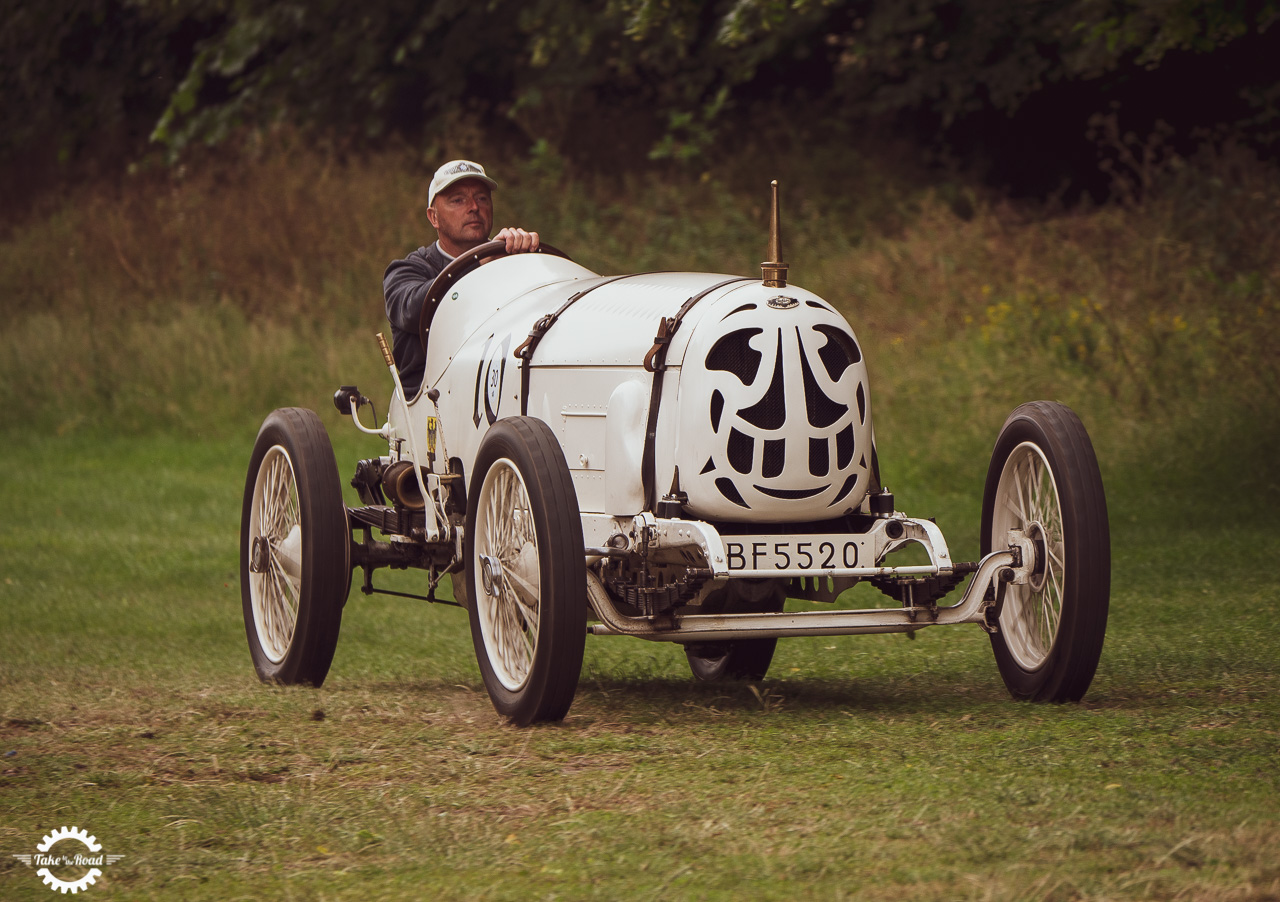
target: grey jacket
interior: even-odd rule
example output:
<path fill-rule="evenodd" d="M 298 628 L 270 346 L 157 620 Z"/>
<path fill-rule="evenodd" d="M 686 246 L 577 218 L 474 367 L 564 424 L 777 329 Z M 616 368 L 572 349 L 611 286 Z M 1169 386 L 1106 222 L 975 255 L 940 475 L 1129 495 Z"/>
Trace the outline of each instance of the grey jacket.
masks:
<path fill-rule="evenodd" d="M 404 258 L 390 262 L 384 274 L 383 284 L 386 315 L 392 329 L 392 351 L 407 399 L 413 399 L 420 390 L 425 368 L 425 351 L 419 339 L 419 326 L 424 298 L 435 278 L 452 259 L 442 251 L 437 242 L 428 247 L 421 247 Z"/>

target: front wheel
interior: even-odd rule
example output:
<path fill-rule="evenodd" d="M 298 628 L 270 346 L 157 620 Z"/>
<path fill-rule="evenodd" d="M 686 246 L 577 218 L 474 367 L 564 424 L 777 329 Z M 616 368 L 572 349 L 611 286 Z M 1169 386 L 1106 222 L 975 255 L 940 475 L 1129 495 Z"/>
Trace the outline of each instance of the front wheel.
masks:
<path fill-rule="evenodd" d="M 350 536 L 334 454 L 324 427 L 316 413 L 296 407 L 273 411 L 263 423 L 254 446 L 244 492 L 240 545 L 243 616 L 254 667 L 264 682 L 321 685 L 328 674 L 336 646 L 351 569 L 349 561 Z"/>
<path fill-rule="evenodd" d="M 572 703 L 581 669 L 585 645 L 587 610 L 587 582 L 581 521 L 571 476 L 555 434 L 541 420 L 514 416 L 497 422 L 483 437 L 473 469 L 472 488 L 468 494 L 466 575 L 471 601 L 469 612 L 472 636 L 482 677 L 497 712 L 519 725 L 563 719 Z"/>
<path fill-rule="evenodd" d="M 1110 578 L 1110 539 L 1105 496 L 1096 457 L 1085 428 L 1073 411 L 1061 404 L 1041 401 L 1022 405 L 1009 416 L 1001 430 L 993 452 L 984 493 L 981 536 L 982 554 L 1007 547 L 1009 529 L 1021 530 L 1035 548 L 1030 577 L 1024 585 L 1009 584 L 992 643 L 1001 676 L 1014 698 L 1042 701 L 1079 701 L 1090 685 L 1101 654 L 1108 615 Z"/>

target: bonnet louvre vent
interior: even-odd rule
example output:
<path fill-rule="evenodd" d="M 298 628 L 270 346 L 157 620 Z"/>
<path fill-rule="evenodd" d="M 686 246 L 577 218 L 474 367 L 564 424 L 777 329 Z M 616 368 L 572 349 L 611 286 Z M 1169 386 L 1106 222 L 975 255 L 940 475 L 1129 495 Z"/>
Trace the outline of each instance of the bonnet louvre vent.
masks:
<path fill-rule="evenodd" d="M 855 474 L 849 476 L 838 494 L 830 503 L 833 506 L 846 498 L 856 485 L 858 476 Z"/>
<path fill-rule="evenodd" d="M 848 406 L 827 396 L 818 383 L 810 367 L 807 355 L 802 353 L 801 362 L 808 421 L 813 427 L 824 428 L 831 426 L 840 420 L 848 411 Z M 833 345 L 829 343 L 820 351 L 820 355 Z"/>
<path fill-rule="evenodd" d="M 765 440 L 763 450 L 761 475 L 767 479 L 778 477 L 783 472 L 785 461 L 785 440 Z"/>
<path fill-rule="evenodd" d="M 852 459 L 855 446 L 855 439 L 852 423 L 838 433 L 836 438 L 837 458 L 837 468 L 842 470 L 848 466 Z"/>
<path fill-rule="evenodd" d="M 763 397 L 756 405 L 740 410 L 739 414 L 743 420 L 761 429 L 768 430 L 776 430 L 782 427 L 786 420 L 783 349 L 779 341 L 771 384 Z"/>
<path fill-rule="evenodd" d="M 706 358 L 706 368 L 711 371 L 724 371 L 733 374 L 745 385 L 753 384 L 757 376 L 763 355 L 749 345 L 749 340 L 764 331 L 759 328 L 736 330 L 725 335 L 716 341 Z"/>
<path fill-rule="evenodd" d="M 825 438 L 809 438 L 809 473 L 816 477 L 826 476 L 830 469 L 829 454 L 829 441 Z"/>
<path fill-rule="evenodd" d="M 749 508 L 749 506 L 744 500 L 731 479 L 724 477 L 720 477 L 715 480 L 715 484 L 717 488 L 726 499 L 743 508 Z"/>
<path fill-rule="evenodd" d="M 825 486 L 803 489 L 776 489 L 758 485 L 753 487 L 761 493 L 775 498 L 787 500 L 796 500 L 805 499 L 817 496 L 826 490 Z"/>
<path fill-rule="evenodd" d="M 836 327 L 826 324 L 817 324 L 812 328 L 827 338 L 827 343 L 817 352 L 832 382 L 838 382 L 846 369 L 861 360 L 861 353 L 852 337 Z"/>
<path fill-rule="evenodd" d="M 731 428 L 727 444 L 727 453 L 729 461 L 734 470 L 742 474 L 747 474 L 751 472 L 754 453 L 754 440 L 735 429 Z"/>

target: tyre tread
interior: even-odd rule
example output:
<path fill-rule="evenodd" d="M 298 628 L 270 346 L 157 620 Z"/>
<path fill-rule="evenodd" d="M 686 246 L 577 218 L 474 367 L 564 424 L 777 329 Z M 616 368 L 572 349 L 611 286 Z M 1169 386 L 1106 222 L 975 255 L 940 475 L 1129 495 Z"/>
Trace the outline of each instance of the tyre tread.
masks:
<path fill-rule="evenodd" d="M 1092 682 L 1102 651 L 1109 606 L 1110 578 L 1110 539 L 1104 489 L 1095 451 L 1080 418 L 1069 408 L 1057 402 L 1037 401 L 1023 404 L 1010 414 L 1000 432 L 989 468 L 983 506 L 982 554 L 990 552 L 993 499 L 1005 459 L 1018 442 L 1034 439 L 1049 459 L 1059 488 L 1065 542 L 1077 551 L 1070 553 L 1066 576 L 1070 600 L 1065 599 L 1058 635 L 1040 674 L 1028 674 L 1011 658 L 999 633 L 990 637 L 1002 675 L 1014 697 L 1043 701 L 1079 701 Z"/>
<path fill-rule="evenodd" d="M 586 576 L 581 523 L 574 485 L 558 441 L 545 422 L 529 417 L 511 417 L 497 422 L 482 441 L 473 470 L 471 489 L 468 493 L 467 570 L 473 600 L 470 610 L 473 640 L 481 671 L 496 710 L 517 725 L 560 720 L 567 714 L 576 693 L 585 647 L 586 623 Z M 545 556 L 553 578 L 543 596 L 539 643 L 529 680 L 517 693 L 505 690 L 491 673 L 479 624 L 479 591 L 471 563 L 470 544 L 485 473 L 494 459 L 508 455 L 518 464 L 533 506 L 547 506 L 553 512 L 543 519 L 535 515 L 540 557 Z"/>
<path fill-rule="evenodd" d="M 256 439 L 247 478 L 242 516 L 241 560 L 243 605 L 249 642 L 258 674 L 264 681 L 321 686 L 330 669 L 336 648 L 349 576 L 349 531 L 335 456 L 322 420 L 311 410 L 293 407 L 274 410 L 264 421 Z M 275 666 L 258 654 L 248 586 L 247 553 L 248 521 L 258 469 L 267 450 L 278 443 L 286 449 L 293 463 L 303 529 L 303 580 L 294 639 L 283 661 Z"/>

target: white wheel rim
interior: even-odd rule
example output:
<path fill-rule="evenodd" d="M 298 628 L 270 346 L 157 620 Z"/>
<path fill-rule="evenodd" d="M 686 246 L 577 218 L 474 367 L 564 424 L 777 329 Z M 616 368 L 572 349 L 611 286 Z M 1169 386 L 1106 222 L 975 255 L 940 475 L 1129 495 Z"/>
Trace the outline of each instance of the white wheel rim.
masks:
<path fill-rule="evenodd" d="M 1064 564 L 1065 560 L 1061 505 L 1056 483 L 1044 454 L 1035 443 L 1025 442 L 1016 447 L 1005 462 L 995 495 L 991 540 L 993 549 L 1002 547 L 1009 528 L 1038 534 L 1044 541 L 1034 543 L 1045 550 L 1044 560 L 1032 561 L 1033 569 L 1044 572 L 1027 585 L 1008 584 L 999 624 L 1008 650 L 1024 670 L 1033 671 L 1042 666 L 1052 650 L 1061 619 L 1065 586 Z"/>
<path fill-rule="evenodd" d="M 261 571 L 249 573 L 249 587 L 255 628 L 260 648 L 271 663 L 279 664 L 287 654 L 295 632 L 301 592 L 301 521 L 296 478 L 288 452 L 279 444 L 268 449 L 257 472 L 249 525 L 249 557 L 253 561 L 256 548 L 266 546 Z"/>
<path fill-rule="evenodd" d="M 540 622 L 540 559 L 529 498 L 523 478 L 511 460 L 503 458 L 494 463 L 485 475 L 478 500 L 472 556 L 473 571 L 476 575 L 476 607 L 485 648 L 491 666 L 502 687 L 517 692 L 528 680 L 537 646 Z M 481 579 L 486 570 L 491 578 Z"/>

